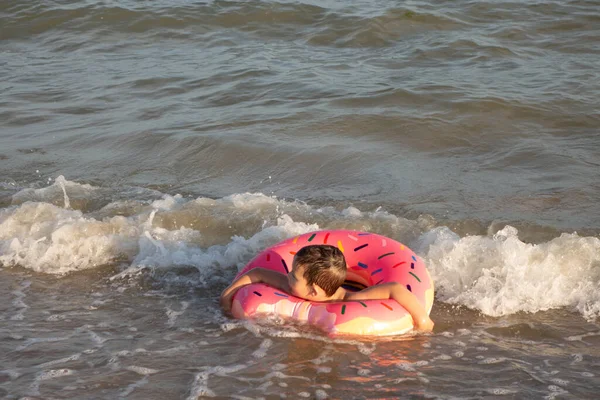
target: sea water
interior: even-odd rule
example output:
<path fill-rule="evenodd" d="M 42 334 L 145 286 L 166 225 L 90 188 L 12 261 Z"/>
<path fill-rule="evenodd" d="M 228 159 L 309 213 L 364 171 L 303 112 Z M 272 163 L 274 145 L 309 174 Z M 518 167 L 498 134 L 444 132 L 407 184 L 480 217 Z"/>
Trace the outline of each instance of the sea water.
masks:
<path fill-rule="evenodd" d="M 600 206 L 600 102 L 600 10 L 594 1 L 529 2 L 249 1 L 66 1 L 2 2 L 0 12 L 0 398 L 196 399 L 201 398 L 594 398 L 600 384 Z M 221 314 L 218 295 L 253 256 L 281 240 L 313 230 L 338 228 L 372 231 L 405 243 L 424 259 L 436 285 L 433 333 L 384 338 L 328 337 L 311 328 L 278 320 L 238 321 Z"/>

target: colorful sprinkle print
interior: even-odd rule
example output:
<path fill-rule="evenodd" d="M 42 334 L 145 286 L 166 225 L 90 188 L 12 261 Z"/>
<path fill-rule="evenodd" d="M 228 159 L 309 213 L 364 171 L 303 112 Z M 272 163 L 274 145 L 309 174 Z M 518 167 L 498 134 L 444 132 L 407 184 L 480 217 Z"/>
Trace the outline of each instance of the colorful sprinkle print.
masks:
<path fill-rule="evenodd" d="M 392 265 L 392 269 L 396 268 L 401 265 L 407 263 L 403 261 L 404 262 L 400 262 L 396 264 L 393 266 Z"/>
<path fill-rule="evenodd" d="M 421 281 L 418 276 L 411 272 L 408 273 L 410 274 L 416 279 L 417 279 L 418 282 L 422 282 Z"/>
<path fill-rule="evenodd" d="M 387 308 L 388 309 L 392 311 L 393 311 L 393 308 L 386 304 L 382 302 L 380 304 Z"/>
<path fill-rule="evenodd" d="M 339 249 L 343 252 L 344 252 L 344 248 L 340 239 L 337 243 Z"/>
<path fill-rule="evenodd" d="M 369 266 L 361 262 L 358 262 L 358 266 L 364 269 L 367 269 L 368 267 Z"/>
<path fill-rule="evenodd" d="M 330 235 L 330 233 L 327 233 L 325 236 L 324 240 L 324 244 L 327 244 L 327 241 Z"/>
<path fill-rule="evenodd" d="M 308 242 L 310 242 L 315 238 L 316 234 L 317 233 L 313 234 L 309 237 Z"/>
<path fill-rule="evenodd" d="M 285 261 L 286 260 L 281 259 L 283 260 L 281 260 L 284 268 L 287 274 L 288 272 L 289 274 L 289 270 L 287 265 Z"/>
<path fill-rule="evenodd" d="M 341 313 L 342 315 L 345 314 L 346 306 L 347 305 L 343 305 L 341 309 Z"/>
<path fill-rule="evenodd" d="M 384 269 L 380 268 L 376 270 L 371 273 L 371 276 L 373 276 L 378 273 L 379 273 Z"/>
<path fill-rule="evenodd" d="M 280 297 L 289 298 L 289 296 L 285 294 L 277 292 L 274 292 L 275 295 Z"/>
<path fill-rule="evenodd" d="M 253 291 L 254 294 L 260 297 L 262 297 L 262 294 L 261 293 L 257 291 Z"/>
<path fill-rule="evenodd" d="M 355 252 L 360 250 L 368 246 L 368 244 L 364 244 L 355 248 L 354 249 Z"/>
<path fill-rule="evenodd" d="M 378 259 L 381 259 L 390 255 L 396 254 L 393 252 L 389 252 L 391 253 L 386 253 L 378 257 Z"/>

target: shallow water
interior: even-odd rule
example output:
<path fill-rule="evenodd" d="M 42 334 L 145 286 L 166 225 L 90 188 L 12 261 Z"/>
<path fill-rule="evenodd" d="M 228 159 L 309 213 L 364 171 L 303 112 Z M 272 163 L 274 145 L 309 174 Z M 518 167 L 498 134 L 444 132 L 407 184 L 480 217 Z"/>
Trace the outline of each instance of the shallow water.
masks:
<path fill-rule="evenodd" d="M 521 398 L 592 398 L 598 386 L 597 375 L 600 335 L 597 325 L 585 323 L 575 314 L 558 310 L 494 318 L 486 317 L 467 309 L 439 304 L 432 314 L 438 325 L 434 335 L 374 340 L 345 338 L 331 339 L 302 328 L 288 328 L 276 323 L 258 325 L 225 319 L 217 310 L 215 298 L 217 291 L 194 289 L 184 292 L 166 290 L 160 282 L 155 290 L 150 282 L 132 284 L 125 291 L 122 284 L 107 283 L 98 273 L 85 273 L 60 279 L 18 271 L 3 275 L 2 291 L 10 294 L 13 307 L 3 306 L 2 315 L 9 324 L 2 325 L 3 370 L 1 374 L 3 395 L 9 398 L 150 398 L 191 398 L 215 396 L 222 398 L 327 398 L 449 398 L 476 398 L 502 396 Z"/>
<path fill-rule="evenodd" d="M 147 1 L 2 2 L 0 11 L 0 395 L 9 398 L 400 398 L 593 398 L 598 389 L 600 290 L 600 111 L 600 9 L 594 1 L 511 2 L 265 1 Z M 330 228 L 370 230 L 404 242 L 425 260 L 437 285 L 434 334 L 372 340 L 367 338 L 328 338 L 310 328 L 271 321 L 255 323 L 224 318 L 218 306 L 218 295 L 241 267 L 264 248 L 299 233 Z"/>

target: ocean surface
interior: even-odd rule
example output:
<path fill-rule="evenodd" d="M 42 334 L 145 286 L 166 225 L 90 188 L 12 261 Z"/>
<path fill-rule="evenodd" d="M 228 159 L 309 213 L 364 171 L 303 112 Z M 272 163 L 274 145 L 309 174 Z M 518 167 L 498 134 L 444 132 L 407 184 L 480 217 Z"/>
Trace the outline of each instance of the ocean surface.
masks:
<path fill-rule="evenodd" d="M 427 398 L 432 399 L 597 399 L 600 382 L 600 1 L 331 1 L 213 1 L 9 0 L 0 2 L 0 397 L 8 399 L 303 399 Z M 333 228 L 369 230 L 403 242 L 424 259 L 436 284 L 433 333 L 386 338 L 328 337 L 313 329 L 279 320 L 239 321 L 223 316 L 218 303 L 219 293 L 257 252 L 286 238 L 314 230 Z"/>

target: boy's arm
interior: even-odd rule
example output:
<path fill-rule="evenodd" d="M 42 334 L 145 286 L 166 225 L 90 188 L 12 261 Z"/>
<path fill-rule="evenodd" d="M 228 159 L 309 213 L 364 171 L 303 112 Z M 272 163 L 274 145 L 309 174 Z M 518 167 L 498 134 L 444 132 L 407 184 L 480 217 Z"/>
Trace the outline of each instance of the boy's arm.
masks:
<path fill-rule="evenodd" d="M 254 268 L 241 276 L 237 279 L 221 293 L 220 302 L 222 307 L 226 313 L 229 313 L 231 309 L 232 301 L 233 296 L 238 289 L 252 283 L 265 283 L 275 288 L 289 293 L 290 291 L 287 276 L 281 273 L 272 270 L 261 268 Z"/>
<path fill-rule="evenodd" d="M 393 299 L 396 301 L 409 312 L 412 318 L 416 329 L 424 331 L 432 331 L 434 323 L 427 314 L 424 308 L 413 294 L 401 284 L 394 282 L 390 282 L 367 288 L 358 292 L 347 292 L 345 300 Z"/>

